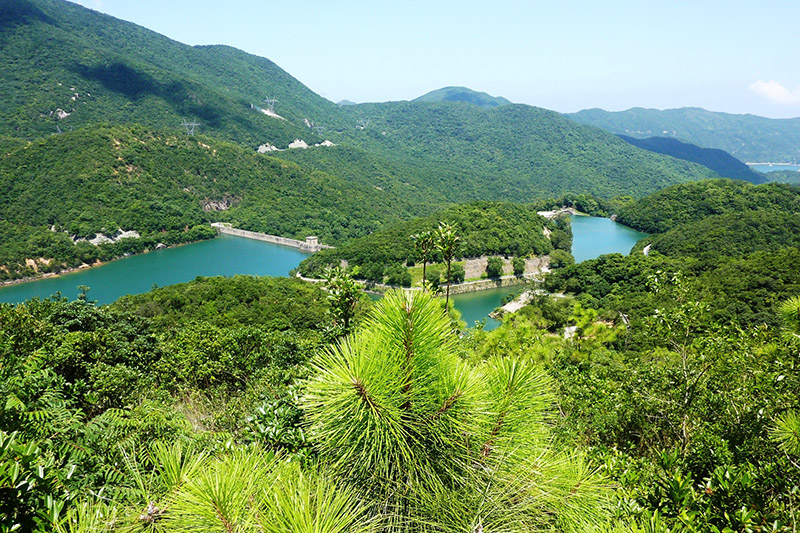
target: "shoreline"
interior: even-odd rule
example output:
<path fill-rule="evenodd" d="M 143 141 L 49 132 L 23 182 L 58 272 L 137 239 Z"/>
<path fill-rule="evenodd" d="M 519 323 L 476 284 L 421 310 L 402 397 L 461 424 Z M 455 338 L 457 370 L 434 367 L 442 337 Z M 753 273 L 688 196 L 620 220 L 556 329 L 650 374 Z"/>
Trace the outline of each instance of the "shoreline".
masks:
<path fill-rule="evenodd" d="M 147 254 L 157 250 L 146 249 L 141 252 L 122 256 L 105 261 L 98 261 L 92 264 L 83 264 L 77 267 L 66 268 L 58 272 L 52 272 L 42 273 L 38 275 L 4 281 L 0 281 L 0 289 L 9 286 L 30 282 L 59 277 L 73 273 L 98 267 L 123 259 L 130 257 Z M 204 239 L 202 240 L 185 242 L 167 246 L 160 249 L 169 249 L 176 248 L 181 246 L 203 242 L 211 239 Z"/>

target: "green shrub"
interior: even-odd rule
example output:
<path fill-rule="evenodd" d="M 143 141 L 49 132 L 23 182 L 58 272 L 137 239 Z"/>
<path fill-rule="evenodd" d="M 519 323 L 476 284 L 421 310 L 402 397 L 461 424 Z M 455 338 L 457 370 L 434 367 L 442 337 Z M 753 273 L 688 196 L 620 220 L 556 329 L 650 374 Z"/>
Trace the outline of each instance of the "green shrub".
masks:
<path fill-rule="evenodd" d="M 503 271 L 504 263 L 501 257 L 493 256 L 488 259 L 486 270 L 486 273 L 489 278 L 497 278 L 503 275 Z"/>

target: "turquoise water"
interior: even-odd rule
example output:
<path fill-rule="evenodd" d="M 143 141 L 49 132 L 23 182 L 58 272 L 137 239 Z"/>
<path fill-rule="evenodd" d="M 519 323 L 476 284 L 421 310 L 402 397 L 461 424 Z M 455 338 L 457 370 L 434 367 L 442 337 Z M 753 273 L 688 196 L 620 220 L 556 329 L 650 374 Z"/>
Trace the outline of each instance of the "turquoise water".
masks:
<path fill-rule="evenodd" d="M 785 170 L 800 171 L 800 165 L 783 165 L 779 164 L 773 165 L 753 164 L 755 165 L 749 165 L 751 169 L 761 172 L 768 172 Z"/>
<path fill-rule="evenodd" d="M 614 253 L 628 254 L 637 241 L 647 236 L 647 234 L 639 232 L 621 224 L 614 222 L 607 218 L 583 216 L 571 216 L 573 236 L 572 253 L 577 263 L 598 257 L 603 254 Z"/>
<path fill-rule="evenodd" d="M 162 286 L 190 281 L 198 276 L 232 276 L 238 274 L 285 276 L 303 260 L 308 254 L 295 249 L 251 239 L 222 235 L 215 239 L 133 256 L 113 261 L 103 265 L 55 277 L 0 288 L 0 302 L 16 303 L 35 297 L 45 298 L 59 292 L 72 300 L 79 294 L 78 285 L 89 286 L 88 298 L 102 304 L 111 303 L 123 295 L 147 292 L 155 285 Z"/>
<path fill-rule="evenodd" d="M 614 253 L 628 254 L 637 241 L 648 235 L 637 231 L 606 218 L 583 216 L 572 216 L 573 243 L 572 252 L 577 262 L 595 258 L 603 254 Z M 457 295 L 452 296 L 455 306 L 461 311 L 463 320 L 470 326 L 474 326 L 474 322 L 486 318 L 485 330 L 491 330 L 497 328 L 501 321 L 487 317 L 488 313 L 500 306 L 503 298 L 520 287 L 507 287 Z"/>
<path fill-rule="evenodd" d="M 56 277 L 0 288 L 0 302 L 17 303 L 33 297 L 45 298 L 58 292 L 71 299 L 77 297 L 81 285 L 90 287 L 88 298 L 102 304 L 111 303 L 123 295 L 147 292 L 155 285 L 162 286 L 190 281 L 198 276 L 232 276 L 238 274 L 284 276 L 308 255 L 295 249 L 244 238 L 223 235 L 211 240 L 124 258 L 104 265 Z M 604 218 L 581 216 L 573 216 L 573 254 L 578 262 L 612 252 L 627 254 L 635 243 L 646 235 Z M 474 326 L 475 322 L 486 319 L 485 329 L 490 330 L 499 326 L 500 321 L 488 317 L 488 313 L 500 305 L 502 298 L 520 287 L 508 287 L 450 296 L 468 326 Z"/>
<path fill-rule="evenodd" d="M 502 322 L 487 315 L 501 305 L 502 299 L 510 293 L 520 289 L 520 286 L 511 286 L 509 287 L 498 288 L 475 292 L 451 295 L 455 307 L 461 312 L 462 320 L 466 323 L 468 327 L 474 327 L 476 323 L 482 320 L 487 320 L 483 328 L 488 331 L 496 329 Z"/>

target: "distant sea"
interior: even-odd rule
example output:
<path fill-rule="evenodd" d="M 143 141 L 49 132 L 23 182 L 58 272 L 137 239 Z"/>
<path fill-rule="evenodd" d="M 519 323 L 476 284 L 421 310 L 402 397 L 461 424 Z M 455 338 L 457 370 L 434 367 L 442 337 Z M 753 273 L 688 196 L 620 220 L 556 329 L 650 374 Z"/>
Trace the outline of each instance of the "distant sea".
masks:
<path fill-rule="evenodd" d="M 800 171 L 800 165 L 788 164 L 763 164 L 760 163 L 756 164 L 747 164 L 752 169 L 761 172 L 784 171 L 782 170 Z"/>

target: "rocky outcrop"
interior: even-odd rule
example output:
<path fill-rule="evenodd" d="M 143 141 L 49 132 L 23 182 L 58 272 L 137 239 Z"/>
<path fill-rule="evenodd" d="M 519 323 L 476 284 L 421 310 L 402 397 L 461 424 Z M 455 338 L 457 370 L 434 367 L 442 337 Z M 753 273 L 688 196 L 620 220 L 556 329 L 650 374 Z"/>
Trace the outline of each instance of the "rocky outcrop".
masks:
<path fill-rule="evenodd" d="M 225 211 L 235 204 L 237 199 L 235 198 L 223 198 L 218 200 L 210 199 L 205 199 L 201 201 L 201 205 L 203 210 L 207 212 L 214 211 Z"/>

